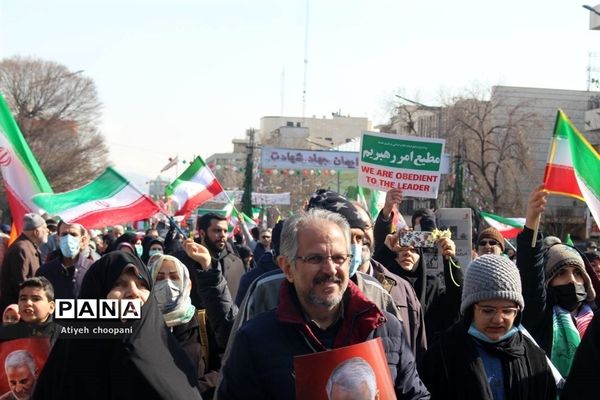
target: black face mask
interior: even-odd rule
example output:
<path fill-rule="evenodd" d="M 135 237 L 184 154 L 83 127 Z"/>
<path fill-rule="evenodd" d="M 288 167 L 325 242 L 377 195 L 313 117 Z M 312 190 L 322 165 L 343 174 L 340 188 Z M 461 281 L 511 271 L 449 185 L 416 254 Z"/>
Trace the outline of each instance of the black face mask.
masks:
<path fill-rule="evenodd" d="M 554 303 L 564 309 L 571 311 L 575 310 L 581 303 L 585 301 L 587 297 L 587 293 L 584 285 L 582 284 L 569 283 L 569 284 L 554 286 L 548 288 L 548 294 Z"/>

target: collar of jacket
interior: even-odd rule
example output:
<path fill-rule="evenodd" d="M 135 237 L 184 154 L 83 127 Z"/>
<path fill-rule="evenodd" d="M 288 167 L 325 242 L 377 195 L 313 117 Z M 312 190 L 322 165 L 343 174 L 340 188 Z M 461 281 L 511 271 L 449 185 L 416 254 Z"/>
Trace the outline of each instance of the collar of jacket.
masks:
<path fill-rule="evenodd" d="M 20 241 L 27 241 L 32 244 L 37 253 L 38 249 L 38 248 L 37 244 L 24 233 L 21 233 L 17 238 L 15 241 L 15 242 Z"/>
<path fill-rule="evenodd" d="M 371 332 L 386 322 L 385 316 L 360 290 L 350 279 L 347 290 L 344 294 L 344 313 L 341 326 L 334 342 L 334 348 L 342 347 L 363 342 L 367 339 Z M 294 286 L 285 279 L 280 286 L 279 297 L 279 304 L 277 310 L 277 318 L 283 323 L 298 325 L 309 339 L 320 347 L 321 351 L 327 349 L 321 344 L 305 321 Z"/>

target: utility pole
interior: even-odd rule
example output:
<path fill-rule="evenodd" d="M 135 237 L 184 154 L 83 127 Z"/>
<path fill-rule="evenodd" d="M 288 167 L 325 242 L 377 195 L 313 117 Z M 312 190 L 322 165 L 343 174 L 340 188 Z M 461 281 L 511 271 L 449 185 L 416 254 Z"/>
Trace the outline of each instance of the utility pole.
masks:
<path fill-rule="evenodd" d="M 246 135 L 248 136 L 247 155 L 245 170 L 244 189 L 242 197 L 242 211 L 247 215 L 252 216 L 252 202 L 253 180 L 254 148 L 255 150 L 255 130 L 251 128 L 246 131 Z"/>
<path fill-rule="evenodd" d="M 455 157 L 455 178 L 453 194 L 452 199 L 452 208 L 463 208 L 463 171 L 462 158 L 459 152 Z"/>

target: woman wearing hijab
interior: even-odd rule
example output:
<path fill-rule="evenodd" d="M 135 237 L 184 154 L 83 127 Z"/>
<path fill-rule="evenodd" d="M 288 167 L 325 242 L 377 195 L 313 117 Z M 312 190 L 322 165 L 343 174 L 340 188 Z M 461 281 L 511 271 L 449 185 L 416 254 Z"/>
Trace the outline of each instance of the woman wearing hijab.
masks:
<path fill-rule="evenodd" d="M 163 254 L 165 253 L 164 249 L 164 245 L 162 240 L 148 236 L 146 236 L 142 242 L 143 250 L 141 257 L 144 264 L 148 265 L 149 258 L 156 254 Z"/>
<path fill-rule="evenodd" d="M 141 239 L 135 232 L 126 232 L 118 237 L 115 242 L 115 250 L 124 250 L 132 252 L 136 256 L 141 257 L 143 250 Z"/>
<path fill-rule="evenodd" d="M 504 399 L 519 400 L 556 399 L 556 387 L 554 378 L 546 360 L 545 353 L 517 328 L 525 304 L 522 295 L 519 273 L 515 265 L 506 257 L 491 254 L 479 257 L 470 264 L 465 277 L 461 305 L 462 319 L 441 335 L 437 343 L 428 349 L 419 367 L 419 375 L 429 390 L 433 399 L 467 399 L 490 400 Z"/>
<path fill-rule="evenodd" d="M 440 238 L 436 243 L 440 255 L 444 259 L 443 263 L 444 267 L 443 273 L 437 274 L 431 274 L 427 269 L 424 260 L 424 249 L 408 245 L 402 246 L 399 238 L 403 232 L 397 232 L 386 236 L 385 244 L 376 251 L 373 258 L 385 266 L 388 270 L 406 280 L 412 285 L 421 304 L 424 316 L 426 334 L 428 343 L 433 343 L 439 334 L 448 328 L 460 319 L 460 307 L 463 278 L 462 269 L 456 267 L 455 255 L 456 247 L 453 241 L 448 238 Z M 422 227 L 426 216 L 422 216 L 421 221 Z"/>
<path fill-rule="evenodd" d="M 206 364 L 202 354 L 207 352 L 208 343 L 201 343 L 202 334 L 195 308 L 192 304 L 190 296 L 191 282 L 188 269 L 182 262 L 173 256 L 158 254 L 152 256 L 152 261 L 149 265 L 151 276 L 154 283 L 154 294 L 166 324 L 169 328 L 193 364 L 198 370 L 199 387 L 202 394 L 211 398 L 217 382 L 218 373 L 214 370 L 205 374 Z"/>
<path fill-rule="evenodd" d="M 141 318 L 133 323 L 133 333 L 117 339 L 61 339 L 55 344 L 39 377 L 33 399 L 201 399 L 197 386 L 196 370 L 167 328 L 157 302 L 150 294 L 152 280 L 141 260 L 128 252 L 114 251 L 101 258 L 91 266 L 83 281 L 80 295 L 81 299 L 139 299 L 142 303 Z M 93 324 L 101 324 L 103 320 L 96 320 Z"/>
<path fill-rule="evenodd" d="M 563 377 L 567 377 L 576 351 L 593 317 L 595 289 L 587 270 L 586 261 L 576 249 L 556 241 L 545 249 L 540 233 L 533 242 L 533 230 L 545 207 L 547 194 L 542 184 L 532 192 L 529 199 L 524 230 L 517 236 L 517 264 L 523 284 L 523 295 L 528 306 L 523 315 L 523 325 L 547 354 Z M 531 246 L 534 241 L 535 247 Z"/>

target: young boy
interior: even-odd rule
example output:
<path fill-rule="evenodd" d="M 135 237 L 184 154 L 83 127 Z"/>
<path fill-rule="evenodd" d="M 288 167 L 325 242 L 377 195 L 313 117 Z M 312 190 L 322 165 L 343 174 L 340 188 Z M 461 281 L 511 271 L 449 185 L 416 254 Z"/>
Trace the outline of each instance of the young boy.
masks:
<path fill-rule="evenodd" d="M 20 286 L 18 301 L 18 307 L 20 316 L 20 320 L 18 323 L 0 328 L 0 340 L 7 340 L 34 336 L 50 338 L 53 345 L 60 333 L 62 327 L 54 322 L 52 316 L 55 307 L 54 298 L 54 291 L 51 283 L 45 277 L 33 277 L 25 280 Z"/>

